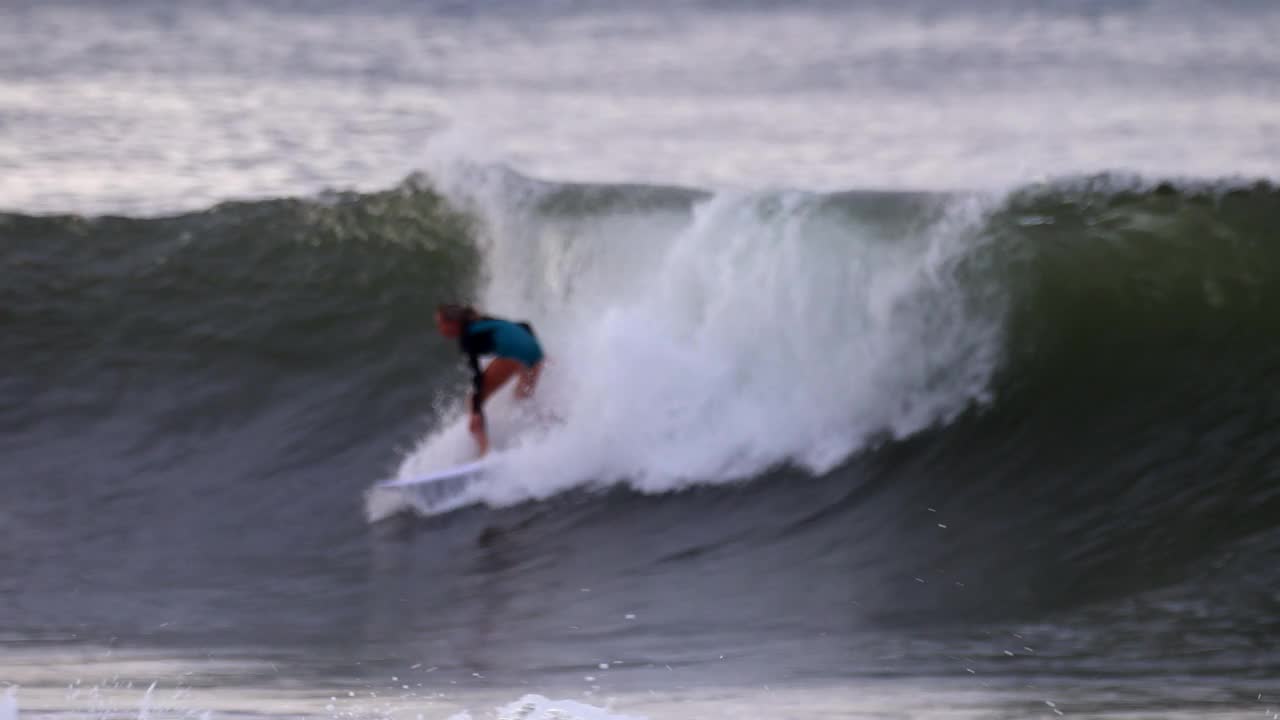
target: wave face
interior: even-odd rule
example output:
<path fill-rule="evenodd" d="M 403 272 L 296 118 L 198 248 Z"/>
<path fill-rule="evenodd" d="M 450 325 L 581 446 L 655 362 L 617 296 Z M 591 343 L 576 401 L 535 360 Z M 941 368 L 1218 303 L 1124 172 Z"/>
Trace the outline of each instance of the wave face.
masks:
<path fill-rule="evenodd" d="M 220 205 L 204 212 L 152 219 L 9 215 L 0 218 L 6 272 L 0 284 L 4 344 L 3 477 L 12 499 L 3 509 L 4 598 L 30 638 L 76 632 L 242 639 L 269 629 L 279 641 L 326 636 L 335 625 L 357 624 L 370 642 L 397 644 L 408 630 L 470 637 L 477 601 L 510 641 L 536 643 L 573 608 L 555 593 L 522 597 L 543 610 L 506 616 L 485 588 L 437 582 L 457 575 L 594 590 L 595 613 L 644 606 L 646 642 L 694 643 L 741 626 L 770 642 L 829 631 L 847 640 L 871 624 L 933 626 L 961 619 L 1027 623 L 1103 607 L 1043 670 L 1104 649 L 1114 625 L 1185 635 L 1159 671 L 1190 671 L 1212 651 L 1216 669 L 1277 667 L 1257 640 L 1272 632 L 1277 535 L 1280 406 L 1267 391 L 1280 367 L 1277 339 L 1280 193 L 1269 185 L 1162 185 L 1115 177 L 1077 178 L 1021 188 L 1005 195 L 866 193 L 705 193 L 668 187 L 567 185 L 532 181 L 504 170 L 475 167 L 418 177 L 387 193 Z M 375 523 L 373 568 L 360 497 L 377 478 L 450 464 L 468 453 L 461 401 L 466 381 L 456 349 L 432 335 L 430 309 L 444 299 L 472 299 L 490 312 L 533 321 L 553 360 L 530 413 L 503 397 L 492 411 L 505 469 L 465 491 L 478 508 L 421 519 L 411 498 L 369 494 L 364 509 Z M 839 665 L 850 658 L 845 642 L 781 656 Z M 166 632 L 146 625 L 147 609 L 177 618 Z M 396 533 L 405 527 L 434 529 L 421 545 Z M 418 598 L 417 612 L 375 597 Z M 903 673 L 924 661 L 899 652 Z M 750 586 L 752 602 L 723 604 Z M 867 656 L 869 674 L 894 665 Z M 306 596 L 306 613 L 281 599 Z"/>
<path fill-rule="evenodd" d="M 2 215 L 0 225 L 6 271 L 0 281 L 0 325 L 4 339 L 0 444 L 7 459 L 2 475 L 12 499 L 0 510 L 1 560 L 16 569 L 0 582 L 12 610 L 39 636 L 69 632 L 109 636 L 156 625 L 152 615 L 173 613 L 203 629 L 234 625 L 281 600 L 269 588 L 292 577 L 331 577 L 333 558 L 350 557 L 364 524 L 351 518 L 352 495 L 390 461 L 398 433 L 417 420 L 441 382 L 422 366 L 445 366 L 447 353 L 421 339 L 433 295 L 470 293 L 479 257 L 467 239 L 471 221 L 451 210 L 435 195 L 407 186 L 382 194 L 220 205 L 204 212 L 161 218 Z M 176 606 L 161 588 L 220 587 L 226 591 L 194 592 Z M 254 577 L 270 579 L 258 598 L 229 590 Z M 264 548 L 298 547 L 303 553 L 289 561 L 264 557 Z"/>

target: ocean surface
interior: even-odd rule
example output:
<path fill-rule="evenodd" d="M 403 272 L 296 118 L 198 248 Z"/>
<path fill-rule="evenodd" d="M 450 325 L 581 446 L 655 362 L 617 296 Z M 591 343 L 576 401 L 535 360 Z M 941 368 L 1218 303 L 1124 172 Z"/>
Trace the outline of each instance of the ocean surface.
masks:
<path fill-rule="evenodd" d="M 1239 1 L 570 2 L 314 2 L 9 0 L 0 18 L 0 720 L 100 719 L 682 720 L 692 718 L 1280 718 L 1280 42 L 1280 5 Z M 465 370 L 456 347 L 433 333 L 433 305 L 455 299 L 534 324 L 551 360 L 534 400 L 493 399 L 494 470 L 468 482 L 405 491 L 373 487 L 469 460 Z"/>

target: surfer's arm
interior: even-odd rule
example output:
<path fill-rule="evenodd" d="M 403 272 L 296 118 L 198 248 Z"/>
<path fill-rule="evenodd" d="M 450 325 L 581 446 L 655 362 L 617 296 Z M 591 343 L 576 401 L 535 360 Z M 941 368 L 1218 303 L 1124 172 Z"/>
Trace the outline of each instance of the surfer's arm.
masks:
<path fill-rule="evenodd" d="M 472 371 L 472 380 L 473 388 L 471 396 L 471 411 L 474 416 L 478 416 L 483 423 L 483 411 L 482 406 L 484 398 L 483 396 L 484 376 L 480 367 L 478 355 L 474 353 L 468 353 L 469 365 Z"/>
<path fill-rule="evenodd" d="M 484 398 L 483 392 L 484 384 L 484 376 L 479 364 L 478 356 L 473 353 L 468 355 L 470 364 L 473 374 L 473 389 L 471 395 L 471 413 L 469 425 L 469 429 L 477 442 L 479 454 L 482 458 L 487 452 L 488 443 L 482 406 Z"/>

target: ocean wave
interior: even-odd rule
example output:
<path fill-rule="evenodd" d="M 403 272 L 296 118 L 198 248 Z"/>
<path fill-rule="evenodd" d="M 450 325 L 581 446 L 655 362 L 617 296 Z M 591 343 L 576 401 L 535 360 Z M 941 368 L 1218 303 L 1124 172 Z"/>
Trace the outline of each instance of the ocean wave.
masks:
<path fill-rule="evenodd" d="M 764 532 L 794 552 L 875 569 L 885 588 L 912 588 L 884 607 L 1041 607 L 1158 586 L 1274 527 L 1277 406 L 1264 391 L 1280 364 L 1273 328 L 1280 195 L 1269 185 L 1158 184 L 1102 176 L 1028 186 L 1007 194 L 715 193 L 668 188 L 568 186 L 472 168 L 470 178 L 421 176 L 385 193 L 222 205 L 200 213 L 149 219 L 7 215 L 0 219 L 7 271 L 0 283 L 5 349 L 3 444 L 21 473 L 15 522 L 27 522 L 71 492 L 84 499 L 77 532 L 99 539 L 118 513 L 195 496 L 221 513 L 176 514 L 148 527 L 148 547 L 178 552 L 219 536 L 208 552 L 231 564 L 245 548 L 282 541 L 348 547 L 356 530 L 338 521 L 375 479 L 452 463 L 469 452 L 461 415 L 465 378 L 454 348 L 432 336 L 429 308 L 440 299 L 472 299 L 492 312 L 532 319 L 555 361 L 537 400 L 564 421 L 523 437 L 510 413 L 505 455 L 513 468 L 469 489 L 471 501 L 501 508 L 560 496 L 616 508 L 618 493 L 679 494 L 689 513 L 720 518 L 699 540 L 663 547 L 662 558 L 727 552 L 744 532 Z M 1006 600 L 943 592 L 983 576 Z M 369 500 L 377 519 L 415 508 L 406 498 Z M 948 535 L 949 543 L 903 530 L 918 521 Z M 103 552 L 118 553 L 140 538 L 105 541 Z M 885 542 L 912 560 L 885 564 Z M 34 574 L 49 547 L 23 555 Z M 725 514 L 729 497 L 756 509 Z"/>

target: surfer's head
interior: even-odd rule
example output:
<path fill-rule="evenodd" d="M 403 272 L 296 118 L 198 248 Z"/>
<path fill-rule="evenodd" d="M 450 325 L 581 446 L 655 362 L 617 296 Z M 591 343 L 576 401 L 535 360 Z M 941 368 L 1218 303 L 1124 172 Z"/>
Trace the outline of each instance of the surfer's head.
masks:
<path fill-rule="evenodd" d="M 475 309 L 469 306 L 454 304 L 442 304 L 437 306 L 435 316 L 437 328 L 441 335 L 450 338 L 456 338 L 461 334 L 463 326 L 466 322 L 476 319 L 479 315 Z"/>

